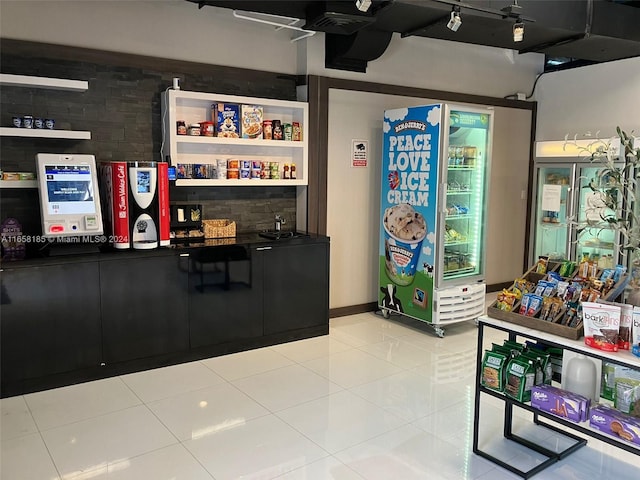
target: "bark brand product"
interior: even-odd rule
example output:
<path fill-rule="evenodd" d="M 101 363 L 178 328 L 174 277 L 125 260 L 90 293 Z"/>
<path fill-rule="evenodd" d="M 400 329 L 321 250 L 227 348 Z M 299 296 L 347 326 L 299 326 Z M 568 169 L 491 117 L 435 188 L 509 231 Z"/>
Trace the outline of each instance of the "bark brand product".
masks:
<path fill-rule="evenodd" d="M 605 351 L 614 352 L 618 352 L 618 340 L 621 310 L 619 306 L 589 302 L 582 302 L 585 341 L 585 345 Z"/>

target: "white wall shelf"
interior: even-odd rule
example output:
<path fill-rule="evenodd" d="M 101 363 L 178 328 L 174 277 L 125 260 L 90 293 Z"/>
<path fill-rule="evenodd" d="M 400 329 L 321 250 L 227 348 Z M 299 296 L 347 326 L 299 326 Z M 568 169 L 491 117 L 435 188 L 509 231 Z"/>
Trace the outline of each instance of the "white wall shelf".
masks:
<path fill-rule="evenodd" d="M 248 187 L 271 186 L 298 186 L 307 184 L 306 180 L 294 179 L 292 180 L 278 179 L 200 179 L 178 179 L 176 182 L 176 186 L 225 186 Z"/>
<path fill-rule="evenodd" d="M 32 188 L 38 188 L 37 180 L 0 180 L 0 188 L 5 189 L 18 189 L 23 188 L 21 189 Z"/>
<path fill-rule="evenodd" d="M 74 139 L 85 140 L 91 139 L 91 131 L 59 130 L 18 128 L 14 127 L 0 127 L 0 136 L 4 136 L 40 138 Z"/>
<path fill-rule="evenodd" d="M 0 85 L 5 86 L 27 87 L 49 89 L 69 91 L 84 91 L 88 90 L 88 81 L 83 81 L 54 78 L 8 74 L 4 74 L 0 73 Z"/>
<path fill-rule="evenodd" d="M 308 184 L 308 104 L 304 102 L 279 100 L 176 90 L 169 90 L 162 95 L 162 113 L 164 133 L 164 156 L 169 156 L 172 165 L 185 164 L 214 164 L 221 159 L 237 159 L 280 163 L 280 179 L 247 180 L 231 179 L 176 179 L 176 186 L 303 186 Z M 212 106 L 215 103 L 262 106 L 264 112 L 263 119 L 280 120 L 283 124 L 297 122 L 301 125 L 301 141 L 293 141 L 177 135 L 177 120 L 183 120 L 187 125 L 204 121 L 212 121 Z M 297 179 L 293 180 L 283 178 L 284 163 L 295 163 Z"/>

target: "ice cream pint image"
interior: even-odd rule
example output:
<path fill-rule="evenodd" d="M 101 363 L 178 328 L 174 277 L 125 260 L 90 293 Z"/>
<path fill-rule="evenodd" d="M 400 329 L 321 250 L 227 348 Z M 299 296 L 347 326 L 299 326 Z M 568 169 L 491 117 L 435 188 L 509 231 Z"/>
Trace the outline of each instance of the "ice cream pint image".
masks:
<path fill-rule="evenodd" d="M 382 160 L 379 259 L 379 305 L 389 310 L 401 311 L 406 315 L 430 322 L 434 281 L 433 276 L 436 248 L 436 235 L 435 230 L 437 218 L 438 167 L 442 105 L 430 105 L 418 107 L 404 108 L 384 111 Z M 389 298 L 389 285 L 394 285 L 392 308 Z"/>
<path fill-rule="evenodd" d="M 383 218 L 383 224 L 385 235 L 385 267 L 390 280 L 398 285 L 409 285 L 413 282 L 421 250 L 421 246 L 426 235 L 426 223 L 422 214 L 418 212 L 409 204 L 400 204 L 386 209 Z"/>

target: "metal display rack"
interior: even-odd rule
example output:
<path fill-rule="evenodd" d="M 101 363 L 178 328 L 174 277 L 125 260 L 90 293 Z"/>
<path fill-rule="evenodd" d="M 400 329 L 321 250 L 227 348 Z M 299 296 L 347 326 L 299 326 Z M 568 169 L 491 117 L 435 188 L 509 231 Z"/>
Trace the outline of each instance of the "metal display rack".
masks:
<path fill-rule="evenodd" d="M 575 423 L 532 407 L 528 404 L 512 399 L 499 392 L 481 386 L 484 328 L 491 328 L 507 332 L 510 340 L 515 341 L 518 336 L 545 343 L 550 346 L 572 351 L 597 359 L 633 368 L 640 369 L 640 358 L 633 356 L 629 351 L 605 352 L 587 347 L 582 340 L 572 340 L 504 321 L 483 316 L 478 319 L 478 336 L 476 382 L 474 410 L 473 452 L 502 467 L 526 479 L 533 476 L 587 444 L 586 439 L 568 432 L 567 430 L 572 430 L 615 446 L 633 454 L 640 455 L 640 447 L 617 439 L 590 427 L 589 422 Z M 482 393 L 504 401 L 504 423 L 503 436 L 508 439 L 547 457 L 547 459 L 534 467 L 525 471 L 480 449 L 478 443 Z M 553 451 L 515 434 L 512 429 L 513 411 L 514 407 L 532 412 L 534 424 L 542 426 L 573 440 L 573 444 L 561 452 Z M 543 420 L 550 420 L 565 427 L 562 429 Z"/>

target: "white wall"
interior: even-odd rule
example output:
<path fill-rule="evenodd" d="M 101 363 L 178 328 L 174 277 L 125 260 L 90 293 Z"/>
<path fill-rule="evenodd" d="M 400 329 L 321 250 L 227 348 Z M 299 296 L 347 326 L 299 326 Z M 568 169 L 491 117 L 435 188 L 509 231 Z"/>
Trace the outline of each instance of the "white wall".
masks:
<path fill-rule="evenodd" d="M 369 62 L 366 74 L 324 68 L 324 38 L 321 34 L 308 38 L 306 46 L 308 50 L 306 71 L 310 74 L 380 83 L 499 97 L 503 97 L 519 92 L 530 92 L 536 75 L 544 70 L 544 55 L 533 53 L 519 55 L 516 51 L 419 37 L 401 38 L 399 34 L 394 34 L 389 46 L 380 58 Z"/>
<path fill-rule="evenodd" d="M 616 135 L 615 127 L 619 126 L 628 131 L 635 130 L 636 135 L 640 130 L 640 58 L 627 59 L 545 74 L 540 79 L 536 88 L 535 98 L 538 103 L 536 140 L 562 140 L 566 134 L 572 135 L 600 131 L 600 137 L 605 139 Z"/>
<path fill-rule="evenodd" d="M 437 100 L 331 89 L 329 94 L 328 191 L 327 233 L 331 238 L 330 285 L 330 309 L 377 301 L 379 259 L 378 255 L 382 148 L 382 116 L 385 109 L 439 103 Z M 489 211 L 487 220 L 486 283 L 491 284 L 509 282 L 521 275 L 523 270 L 531 115 L 531 111 L 500 107 L 495 109 L 492 161 L 489 182 Z M 369 140 L 368 167 L 355 168 L 350 166 L 351 139 Z"/>
<path fill-rule="evenodd" d="M 297 46 L 289 41 L 289 31 L 275 31 L 273 27 L 235 19 L 231 10 L 211 7 L 198 8 L 197 4 L 179 0 L 129 0 L 125 1 L 77 0 L 0 0 L 0 35 L 7 38 L 73 46 L 197 62 L 295 74 Z"/>

